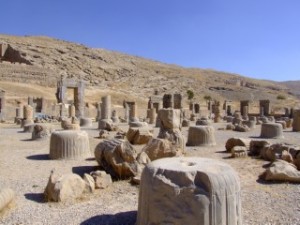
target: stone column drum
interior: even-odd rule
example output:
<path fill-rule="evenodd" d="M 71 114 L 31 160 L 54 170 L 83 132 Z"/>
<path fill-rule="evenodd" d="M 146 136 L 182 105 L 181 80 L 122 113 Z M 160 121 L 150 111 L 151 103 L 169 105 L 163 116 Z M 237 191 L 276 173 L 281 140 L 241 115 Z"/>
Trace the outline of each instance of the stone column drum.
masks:
<path fill-rule="evenodd" d="M 156 109 L 154 108 L 150 108 L 152 109 L 148 109 L 149 120 L 149 124 L 154 124 L 156 121 Z"/>
<path fill-rule="evenodd" d="M 190 128 L 189 126 L 188 135 L 187 146 L 212 146 L 216 145 L 214 130 L 215 129 L 211 126 L 191 126 Z"/>
<path fill-rule="evenodd" d="M 212 159 L 191 157 L 166 158 L 153 161 L 144 168 L 141 179 L 138 208 L 137 225 L 154 224 L 172 224 L 195 225 L 242 225 L 242 219 L 241 200 L 240 193 L 241 191 L 239 177 L 232 167 L 222 162 Z"/>
<path fill-rule="evenodd" d="M 110 119 L 111 117 L 111 96 L 109 95 L 107 96 L 105 96 L 100 99 L 102 100 L 101 107 L 101 119 Z"/>
<path fill-rule="evenodd" d="M 24 119 L 28 120 L 32 120 L 33 118 L 33 108 L 29 105 L 25 105 L 24 108 Z"/>
<path fill-rule="evenodd" d="M 275 123 L 263 123 L 261 127 L 261 133 L 260 137 L 263 138 L 283 138 L 283 128 L 281 124 Z"/>
<path fill-rule="evenodd" d="M 52 159 L 84 159 L 91 156 L 91 154 L 89 146 L 89 141 L 87 132 L 83 131 L 71 130 L 65 130 L 63 131 L 56 131 L 51 134 L 50 145 L 50 152 L 49 157 Z"/>

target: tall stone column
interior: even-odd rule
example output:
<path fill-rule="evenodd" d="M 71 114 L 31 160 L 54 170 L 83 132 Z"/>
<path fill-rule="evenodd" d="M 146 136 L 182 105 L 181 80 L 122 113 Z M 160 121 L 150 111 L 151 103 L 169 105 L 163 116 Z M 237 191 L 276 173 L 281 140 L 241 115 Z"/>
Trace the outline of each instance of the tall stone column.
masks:
<path fill-rule="evenodd" d="M 154 124 L 156 121 L 156 109 L 154 108 L 150 108 L 152 109 L 148 109 L 149 124 Z"/>
<path fill-rule="evenodd" d="M 131 122 L 138 121 L 137 109 L 137 105 L 134 101 L 131 105 L 130 103 L 129 117 Z"/>
<path fill-rule="evenodd" d="M 111 97 L 112 96 L 108 95 L 101 98 L 102 101 L 101 106 L 101 119 L 110 119 L 111 115 Z"/>
<path fill-rule="evenodd" d="M 76 115 L 75 110 L 75 106 L 74 105 L 70 105 L 69 108 L 69 117 L 75 117 L 75 113 Z"/>

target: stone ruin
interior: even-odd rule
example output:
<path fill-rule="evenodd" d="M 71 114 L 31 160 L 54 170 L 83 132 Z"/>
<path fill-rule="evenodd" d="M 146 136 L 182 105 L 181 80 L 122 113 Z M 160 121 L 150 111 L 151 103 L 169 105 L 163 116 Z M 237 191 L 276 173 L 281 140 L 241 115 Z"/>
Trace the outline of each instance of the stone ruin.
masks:
<path fill-rule="evenodd" d="M 125 101 L 124 99 L 123 106 L 125 110 L 125 120 L 128 122 L 137 122 L 139 121 L 138 117 L 137 106 L 136 102 L 130 101 Z"/>
<path fill-rule="evenodd" d="M 45 112 L 46 104 L 45 99 L 42 97 L 38 98 L 40 97 L 35 98 L 30 96 L 29 98 L 28 96 L 28 105 L 29 105 L 33 108 L 34 112 L 39 113 L 43 113 Z"/>
<path fill-rule="evenodd" d="M 153 224 L 183 224 L 194 225 L 198 224 L 205 225 L 215 225 L 219 224 L 242 225 L 241 189 L 239 177 L 232 167 L 222 162 L 211 159 L 195 157 L 181 157 L 177 158 L 167 158 L 156 160 L 145 167 L 142 174 L 139 196 L 138 212 L 136 225 Z"/>
<path fill-rule="evenodd" d="M 174 93 L 176 94 L 165 94 L 163 97 L 163 108 L 169 108 L 180 109 L 184 108 L 182 106 L 182 95 L 178 93 Z"/>
<path fill-rule="evenodd" d="M 74 91 L 74 101 L 73 103 L 75 107 L 75 116 L 79 118 L 84 117 L 85 107 L 84 98 L 85 84 L 83 80 L 81 79 L 77 81 L 73 79 L 65 78 L 62 77 L 57 83 L 57 89 L 56 96 L 58 103 L 67 104 L 67 89 L 73 89 Z M 62 116 L 64 115 L 59 115 Z"/>
<path fill-rule="evenodd" d="M 223 110 L 225 111 L 225 115 L 230 116 L 234 115 L 233 114 L 233 110 L 232 101 L 225 100 L 223 104 Z"/>
<path fill-rule="evenodd" d="M 30 61 L 27 60 L 21 56 L 20 52 L 11 47 L 12 46 L 6 43 L 0 43 L 0 62 L 3 61 L 5 61 L 13 63 L 23 63 L 29 65 L 31 65 Z"/>
<path fill-rule="evenodd" d="M 6 101 L 5 96 L 5 91 L 0 89 L 0 121 L 6 120 L 5 119 L 5 105 Z"/>
<path fill-rule="evenodd" d="M 260 100 L 259 103 L 260 112 L 260 116 L 270 116 L 271 114 L 271 107 L 270 100 Z"/>

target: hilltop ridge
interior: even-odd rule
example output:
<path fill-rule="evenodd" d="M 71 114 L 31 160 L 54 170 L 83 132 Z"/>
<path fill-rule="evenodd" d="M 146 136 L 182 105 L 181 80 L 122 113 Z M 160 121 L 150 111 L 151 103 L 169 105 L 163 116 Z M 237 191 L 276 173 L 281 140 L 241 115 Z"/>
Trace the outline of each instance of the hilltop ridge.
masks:
<path fill-rule="evenodd" d="M 16 83 L 21 83 L 25 82 L 29 84 L 50 87 L 55 87 L 57 80 L 63 74 L 69 77 L 81 78 L 86 81 L 88 88 L 95 89 L 108 90 L 112 92 L 118 92 L 133 98 L 141 98 L 145 100 L 157 90 L 162 94 L 170 92 L 179 92 L 185 95 L 188 89 L 192 90 L 195 94 L 195 100 L 203 100 L 203 96 L 208 95 L 215 99 L 222 100 L 226 99 L 234 101 L 246 100 L 250 100 L 250 93 L 254 100 L 265 99 L 276 101 L 276 97 L 280 94 L 286 96 L 287 102 L 294 102 L 296 99 L 293 92 L 289 91 L 288 87 L 281 83 L 271 81 L 257 80 L 234 74 L 207 69 L 187 68 L 175 65 L 167 64 L 156 61 L 98 48 L 89 48 L 83 45 L 42 36 L 27 36 L 23 37 L 4 35 L 0 35 L 0 44 L 5 43 L 9 45 L 14 52 L 22 58 L 22 62 L 17 61 L 14 54 L 8 54 L 0 60 L 0 80 Z"/>

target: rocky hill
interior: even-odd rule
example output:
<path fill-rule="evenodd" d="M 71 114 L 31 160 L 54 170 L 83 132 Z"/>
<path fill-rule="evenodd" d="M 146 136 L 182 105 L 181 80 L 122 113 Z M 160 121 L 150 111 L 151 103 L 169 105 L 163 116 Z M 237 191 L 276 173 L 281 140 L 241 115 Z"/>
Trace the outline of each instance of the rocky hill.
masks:
<path fill-rule="evenodd" d="M 87 92 L 88 100 L 93 101 L 99 101 L 99 93 L 105 91 L 123 97 L 138 99 L 146 102 L 148 97 L 153 94 L 156 89 L 161 94 L 173 92 L 178 92 L 183 93 L 186 97 L 186 90 L 192 90 L 195 94 L 195 99 L 199 101 L 203 101 L 203 96 L 208 95 L 215 99 L 222 100 L 226 99 L 236 101 L 250 99 L 248 100 L 270 99 L 276 102 L 278 94 L 285 96 L 285 104 L 294 104 L 296 100 L 294 94 L 285 85 L 271 81 L 255 80 L 235 74 L 228 73 L 211 70 L 191 68 L 184 68 L 176 65 L 172 65 L 102 49 L 89 48 L 83 45 L 45 37 L 29 36 L 21 37 L 4 35 L 0 35 L 0 83 L 0 88 L 6 89 L 10 90 L 9 96 L 25 96 L 22 90 L 18 92 L 18 87 L 26 85 L 33 85 L 27 88 L 29 92 L 35 89 L 39 90 L 41 93 L 49 88 L 55 88 L 57 80 L 61 75 L 78 78 L 80 77 L 86 81 L 88 88 Z M 49 91 L 46 91 L 44 96 L 49 96 Z M 47 88 L 39 88 L 41 85 Z"/>

